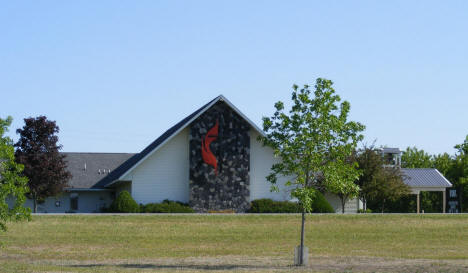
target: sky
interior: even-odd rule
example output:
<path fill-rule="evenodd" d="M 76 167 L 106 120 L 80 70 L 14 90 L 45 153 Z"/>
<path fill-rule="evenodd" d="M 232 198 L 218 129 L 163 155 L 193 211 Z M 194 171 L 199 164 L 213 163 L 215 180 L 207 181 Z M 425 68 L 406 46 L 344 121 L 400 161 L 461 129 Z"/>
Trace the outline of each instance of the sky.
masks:
<path fill-rule="evenodd" d="M 468 1 L 411 1 L 3 1 L 0 7 L 0 118 L 10 115 L 15 118 L 8 134 L 15 142 L 19 138 L 15 131 L 24 125 L 23 118 L 45 115 L 60 126 L 59 139 L 65 152 L 139 152 L 170 127 L 221 93 L 261 128 L 261 116 L 272 116 L 275 101 L 290 102 L 292 85 L 313 84 L 318 76 L 332 80 L 337 93 L 351 104 L 350 119 L 366 125 L 364 143 L 403 148 L 415 146 L 432 154 L 444 153 L 455 154 L 454 145 L 463 142 L 468 131 Z"/>

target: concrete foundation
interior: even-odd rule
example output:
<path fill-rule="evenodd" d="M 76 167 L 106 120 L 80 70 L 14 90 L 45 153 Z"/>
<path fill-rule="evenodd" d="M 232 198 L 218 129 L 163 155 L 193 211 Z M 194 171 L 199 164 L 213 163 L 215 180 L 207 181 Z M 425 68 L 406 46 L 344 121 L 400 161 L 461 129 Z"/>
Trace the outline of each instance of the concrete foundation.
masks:
<path fill-rule="evenodd" d="M 295 248 L 294 255 L 294 264 L 297 265 L 301 265 L 300 262 L 300 246 L 298 246 Z M 308 259 L 309 261 L 308 256 L 309 251 L 308 247 L 304 246 L 303 251 L 303 263 L 302 265 L 306 266 L 309 264 Z"/>

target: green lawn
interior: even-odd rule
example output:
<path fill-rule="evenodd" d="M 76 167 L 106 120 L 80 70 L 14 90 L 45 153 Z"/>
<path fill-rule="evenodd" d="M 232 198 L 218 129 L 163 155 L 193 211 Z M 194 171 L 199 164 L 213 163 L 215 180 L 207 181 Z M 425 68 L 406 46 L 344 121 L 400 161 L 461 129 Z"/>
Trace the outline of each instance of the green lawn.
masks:
<path fill-rule="evenodd" d="M 298 244 L 300 225 L 300 215 L 141 215 L 115 216 L 72 215 L 68 216 L 34 216 L 31 222 L 16 223 L 10 224 L 8 232 L 0 234 L 0 272 L 107 272 L 111 271 L 136 272 L 145 271 L 172 272 L 176 271 L 195 272 L 206 270 L 212 272 L 241 271 L 282 272 L 286 271 L 379 272 L 468 272 L 468 215 L 308 215 L 307 225 L 306 244 L 310 249 L 310 267 L 306 269 L 291 267 L 293 247 Z"/>

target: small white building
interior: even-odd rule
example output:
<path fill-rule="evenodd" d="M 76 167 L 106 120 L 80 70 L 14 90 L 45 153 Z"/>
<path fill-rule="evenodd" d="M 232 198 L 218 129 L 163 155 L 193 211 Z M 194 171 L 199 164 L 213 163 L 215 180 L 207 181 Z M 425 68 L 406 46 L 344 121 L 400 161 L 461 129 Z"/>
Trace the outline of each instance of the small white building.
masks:
<path fill-rule="evenodd" d="M 270 184 L 266 179 L 271 167 L 278 159 L 274 157 L 272 149 L 261 144 L 257 139 L 263 132 L 223 96 L 218 96 L 169 129 L 139 153 L 133 154 L 111 153 L 65 153 L 69 169 L 73 176 L 68 187 L 62 195 L 48 199 L 38 206 L 38 212 L 99 212 L 103 207 L 108 207 L 117 194 L 123 190 L 129 191 L 136 202 L 141 204 L 161 202 L 166 199 L 188 203 L 197 211 L 231 209 L 242 212 L 248 209 L 251 200 L 263 198 L 270 198 L 274 200 L 291 200 L 289 193 L 283 186 L 279 192 L 270 192 Z M 345 208 L 345 213 L 355 213 L 363 205 L 355 199 L 348 202 Z M 326 197 L 336 212 L 341 212 L 340 198 L 326 193 Z M 27 205 L 32 207 L 32 203 L 29 199 Z M 284 181 L 277 181 L 281 186 Z"/>

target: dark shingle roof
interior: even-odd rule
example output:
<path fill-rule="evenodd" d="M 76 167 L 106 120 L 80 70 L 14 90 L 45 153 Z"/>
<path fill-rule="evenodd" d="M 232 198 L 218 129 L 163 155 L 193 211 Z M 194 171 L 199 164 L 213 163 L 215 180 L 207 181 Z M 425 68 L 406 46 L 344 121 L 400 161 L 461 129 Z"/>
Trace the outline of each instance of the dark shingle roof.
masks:
<path fill-rule="evenodd" d="M 108 175 L 93 186 L 92 188 L 103 188 L 110 183 L 118 179 L 126 172 L 157 147 L 181 128 L 194 117 L 203 110 L 214 101 L 218 100 L 222 96 L 218 96 L 176 124 L 165 132 L 142 151 L 140 153 L 136 154 L 127 160 Z"/>
<path fill-rule="evenodd" d="M 109 174 L 109 170 L 112 171 L 135 154 L 129 153 L 84 153 L 64 152 L 65 157 L 65 161 L 67 161 L 67 169 L 71 172 L 72 176 L 71 180 L 68 183 L 68 188 L 90 188 Z M 85 168 L 85 163 L 86 165 L 86 171 Z"/>
<path fill-rule="evenodd" d="M 401 168 L 404 175 L 404 182 L 411 187 L 451 187 L 452 185 L 437 169 L 421 168 Z"/>
<path fill-rule="evenodd" d="M 400 148 L 383 148 L 382 150 L 384 154 L 398 154 L 402 152 L 398 149 Z"/>

